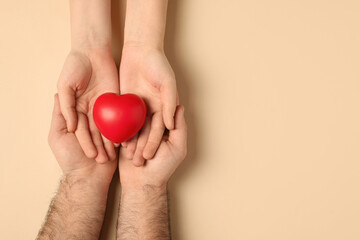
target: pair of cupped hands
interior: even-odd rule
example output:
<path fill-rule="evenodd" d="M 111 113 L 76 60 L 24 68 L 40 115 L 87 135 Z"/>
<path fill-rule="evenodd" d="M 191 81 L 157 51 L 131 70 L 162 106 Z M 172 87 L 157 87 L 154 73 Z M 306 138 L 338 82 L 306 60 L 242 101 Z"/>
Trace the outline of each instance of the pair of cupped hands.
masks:
<path fill-rule="evenodd" d="M 81 177 L 90 177 L 97 182 L 109 184 L 116 169 L 118 156 L 117 151 L 119 146 L 104 138 L 98 130 L 93 119 L 92 110 L 97 97 L 106 92 L 112 92 L 118 94 L 133 93 L 143 98 L 147 107 L 147 117 L 143 127 L 137 135 L 128 141 L 121 144 L 119 155 L 119 165 L 120 177 L 122 184 L 138 186 L 145 185 L 164 185 L 186 155 L 186 125 L 184 117 L 184 108 L 179 103 L 174 73 L 162 49 L 148 48 L 144 46 L 133 44 L 129 44 L 123 47 L 120 70 L 118 71 L 110 48 L 97 48 L 82 50 L 72 50 L 67 57 L 58 81 L 58 92 L 55 96 L 55 100 L 51 127 L 49 135 L 49 143 L 64 173 L 71 174 Z"/>

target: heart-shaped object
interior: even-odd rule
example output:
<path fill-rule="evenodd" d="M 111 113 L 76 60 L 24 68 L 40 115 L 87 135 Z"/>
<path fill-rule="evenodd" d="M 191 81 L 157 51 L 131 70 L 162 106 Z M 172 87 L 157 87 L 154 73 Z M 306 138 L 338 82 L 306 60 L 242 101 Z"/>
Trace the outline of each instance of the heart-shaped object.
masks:
<path fill-rule="evenodd" d="M 142 127 L 146 118 L 146 106 L 143 100 L 139 97 L 137 95 L 131 94 L 118 95 L 113 93 L 105 93 L 98 97 L 94 105 L 93 114 L 94 121 L 98 129 L 106 138 L 115 143 L 120 143 L 131 139 Z"/>

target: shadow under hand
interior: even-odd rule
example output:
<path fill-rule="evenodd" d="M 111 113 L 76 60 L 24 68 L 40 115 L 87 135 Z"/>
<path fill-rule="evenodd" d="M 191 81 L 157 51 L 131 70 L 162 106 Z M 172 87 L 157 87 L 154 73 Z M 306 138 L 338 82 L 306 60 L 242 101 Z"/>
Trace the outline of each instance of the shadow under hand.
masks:
<path fill-rule="evenodd" d="M 104 240 L 113 239 L 116 235 L 117 223 L 119 207 L 121 189 L 120 188 L 119 172 L 117 168 L 116 170 L 111 183 L 109 189 L 107 204 L 102 228 L 100 234 L 99 240 Z"/>
<path fill-rule="evenodd" d="M 121 55 L 123 43 L 123 33 L 125 22 L 126 1 L 124 0 L 112 0 L 111 3 L 111 10 L 112 32 L 112 48 L 113 56 L 115 60 L 117 66 L 121 65 L 120 64 Z"/>
<path fill-rule="evenodd" d="M 118 169 L 117 169 L 111 182 L 109 190 L 106 210 L 103 224 L 99 239 L 104 240 L 114 239 L 116 235 L 119 206 L 121 190 Z M 120 63 L 123 41 L 123 33 L 125 18 L 125 5 L 126 1 L 116 0 L 112 0 L 111 5 L 112 37 L 112 48 L 113 56 L 118 67 Z"/>
<path fill-rule="evenodd" d="M 190 66 L 187 66 L 185 59 L 182 59 L 181 52 L 179 32 L 180 16 L 182 12 L 182 8 L 187 1 L 183 0 L 181 1 L 169 1 L 168 10 L 165 44 L 165 51 L 171 65 L 176 75 L 178 91 L 179 92 L 180 104 L 185 105 L 185 116 L 188 127 L 188 153 L 186 158 L 184 161 L 176 171 L 170 182 L 169 186 L 170 202 L 170 213 L 172 237 L 178 240 L 184 239 L 181 234 L 186 230 L 182 228 L 181 204 L 178 200 L 179 192 L 179 188 L 183 180 L 190 175 L 192 170 L 196 164 L 197 148 L 197 137 L 200 130 L 196 121 L 196 109 L 192 97 L 193 91 L 195 88 L 193 83 L 196 79 L 192 79 Z"/>

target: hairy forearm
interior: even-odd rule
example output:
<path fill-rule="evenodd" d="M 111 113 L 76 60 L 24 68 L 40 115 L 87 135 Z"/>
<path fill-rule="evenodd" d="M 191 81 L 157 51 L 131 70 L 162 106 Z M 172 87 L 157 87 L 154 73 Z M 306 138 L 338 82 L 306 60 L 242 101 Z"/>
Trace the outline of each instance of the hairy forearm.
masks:
<path fill-rule="evenodd" d="M 37 239 L 41 240 L 46 239 L 98 239 L 104 216 L 106 205 L 108 186 L 99 184 L 86 178 L 80 178 L 68 175 L 63 178 L 60 184 L 58 191 L 51 204 L 48 213 L 45 223 L 40 231 Z"/>
<path fill-rule="evenodd" d="M 72 49 L 77 50 L 86 50 L 94 48 L 101 48 L 111 49 L 111 0 L 70 0 L 70 7 L 71 29 L 71 43 Z"/>
<path fill-rule="evenodd" d="M 121 198 L 120 209 L 119 214 L 117 235 L 117 239 L 122 240 L 148 240 L 152 239 L 163 240 L 169 240 L 170 238 L 168 207 L 167 192 L 166 187 L 156 187 L 148 185 L 140 188 L 126 189 L 123 188 Z"/>
<path fill-rule="evenodd" d="M 162 49 L 163 47 L 165 31 L 167 6 L 168 0 L 127 0 L 126 15 L 124 35 L 124 45 L 131 44 L 139 44 Z"/>

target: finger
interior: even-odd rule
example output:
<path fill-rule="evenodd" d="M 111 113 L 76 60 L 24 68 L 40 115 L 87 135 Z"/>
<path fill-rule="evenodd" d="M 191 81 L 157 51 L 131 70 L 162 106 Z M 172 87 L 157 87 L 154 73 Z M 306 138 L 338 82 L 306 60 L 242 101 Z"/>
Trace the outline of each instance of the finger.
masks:
<path fill-rule="evenodd" d="M 54 97 L 54 105 L 53 109 L 51 125 L 50 130 L 49 137 L 52 136 L 61 134 L 67 131 L 66 126 L 66 122 L 61 112 L 60 107 L 58 94 L 57 93 Z"/>
<path fill-rule="evenodd" d="M 136 150 L 133 159 L 133 164 L 138 167 L 144 165 L 145 159 L 143 156 L 143 151 L 147 142 L 149 136 L 150 130 L 150 119 L 146 119 L 146 122 L 145 122 L 140 134 L 138 138 Z"/>
<path fill-rule="evenodd" d="M 126 142 L 122 142 L 121 145 L 122 147 L 126 148 L 128 145 L 128 141 L 124 141 Z"/>
<path fill-rule="evenodd" d="M 143 152 L 143 157 L 146 159 L 152 159 L 155 154 L 161 142 L 165 129 L 165 125 L 164 125 L 161 112 L 158 112 L 153 115 L 151 122 L 151 127 L 150 134 Z"/>
<path fill-rule="evenodd" d="M 126 153 L 126 157 L 131 160 L 132 160 L 135 152 L 138 138 L 138 134 L 135 135 L 135 136 L 128 141 L 127 142 Z"/>
<path fill-rule="evenodd" d="M 108 161 L 109 160 L 103 144 L 103 141 L 100 133 L 96 127 L 94 122 L 91 120 L 89 121 L 91 135 L 92 137 L 93 143 L 94 143 L 97 150 L 97 155 L 95 159 L 98 163 L 104 163 Z"/>
<path fill-rule="evenodd" d="M 169 132 L 169 142 L 180 150 L 184 152 L 186 152 L 187 138 L 187 125 L 185 121 L 184 114 L 184 107 L 182 106 L 178 106 L 176 111 L 175 120 L 175 128 Z"/>
<path fill-rule="evenodd" d="M 77 114 L 75 106 L 75 92 L 72 88 L 68 87 L 60 87 L 58 88 L 61 111 L 66 121 L 68 132 L 73 132 L 76 130 L 77 124 Z"/>
<path fill-rule="evenodd" d="M 88 158 L 95 158 L 97 155 L 97 151 L 92 139 L 92 137 L 90 133 L 88 120 L 86 115 L 82 113 L 79 113 L 78 118 L 78 125 L 75 134 L 79 142 L 79 143 L 85 154 Z"/>
<path fill-rule="evenodd" d="M 177 97 L 177 92 L 176 83 L 175 79 L 169 79 L 171 80 L 165 82 L 161 87 L 161 98 L 162 104 L 163 120 L 167 129 L 172 130 L 174 127 L 174 116 L 176 107 Z"/>
<path fill-rule="evenodd" d="M 104 145 L 107 155 L 108 156 L 110 161 L 115 160 L 116 156 L 115 147 L 113 143 L 110 140 L 106 139 L 103 135 L 102 138 Z"/>
<path fill-rule="evenodd" d="M 119 169 L 124 168 L 129 165 L 132 164 L 131 161 L 127 158 L 126 149 L 122 148 L 120 148 L 119 151 Z"/>

